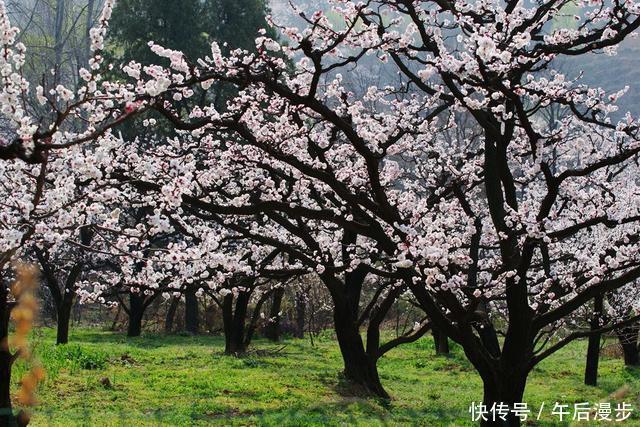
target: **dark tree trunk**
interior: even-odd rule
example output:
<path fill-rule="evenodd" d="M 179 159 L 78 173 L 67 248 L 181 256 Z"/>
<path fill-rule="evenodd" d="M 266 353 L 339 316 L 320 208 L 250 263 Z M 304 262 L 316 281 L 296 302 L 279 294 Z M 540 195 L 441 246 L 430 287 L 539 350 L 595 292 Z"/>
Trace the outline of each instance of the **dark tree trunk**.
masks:
<path fill-rule="evenodd" d="M 45 281 L 44 281 L 52 296 L 55 306 L 55 311 L 57 327 L 57 333 L 56 344 L 64 344 L 68 343 L 69 330 L 72 310 L 73 309 L 76 292 L 76 283 L 83 269 L 83 264 L 80 262 L 76 263 L 69 271 L 67 277 L 62 286 L 57 277 L 47 251 L 36 248 L 35 253 L 40 263 Z M 81 239 L 83 244 L 88 246 L 91 240 L 86 228 L 81 228 Z"/>
<path fill-rule="evenodd" d="M 475 329 L 482 342 L 484 347 L 488 350 L 491 355 L 497 358 L 500 354 L 500 344 L 497 332 L 489 316 L 485 302 L 481 302 L 478 306 L 475 313 L 477 316 L 478 320 L 475 324 Z"/>
<path fill-rule="evenodd" d="M 62 300 L 58 308 L 57 315 L 57 333 L 56 344 L 67 344 L 69 340 L 69 330 L 71 314 L 72 309 L 74 300 L 72 293 L 67 293 Z"/>
<path fill-rule="evenodd" d="M 500 345 L 497 333 L 492 323 L 488 322 L 489 323 L 483 323 L 481 327 L 476 328 L 476 329 L 484 347 L 488 350 L 491 355 L 495 357 L 499 357 L 500 353 Z"/>
<path fill-rule="evenodd" d="M 248 343 L 245 337 L 245 322 L 247 314 L 250 297 L 250 293 L 244 292 L 239 292 L 238 296 L 235 300 L 235 310 L 234 307 L 234 298 L 233 294 L 229 294 L 224 297 L 223 304 L 223 322 L 225 338 L 225 354 L 230 355 L 236 355 L 245 353 Z"/>
<path fill-rule="evenodd" d="M 334 307 L 333 312 L 334 326 L 344 365 L 344 375 L 347 380 L 360 387 L 368 394 L 386 399 L 390 397 L 381 384 L 377 369 L 377 347 L 376 354 L 367 352 L 360 334 L 359 309 L 362 287 L 368 273 L 366 269 L 358 267 L 351 272 L 345 273 L 343 281 L 331 275 L 321 275 L 321 278 L 330 291 Z M 346 232 L 343 244 L 354 244 L 357 236 Z M 371 334 L 376 335 L 376 330 L 370 329 Z M 346 250 L 342 256 L 347 259 Z"/>
<path fill-rule="evenodd" d="M 499 413 L 495 413 L 490 410 L 494 404 L 505 404 L 512 410 L 515 403 L 522 403 L 527 378 L 527 374 L 522 372 L 511 371 L 502 373 L 481 375 L 483 380 L 483 402 L 488 412 L 485 416 L 489 420 L 480 420 L 482 426 L 518 427 L 521 423 L 520 418 L 515 415 L 513 411 L 509 410 L 504 420 L 499 417 Z"/>
<path fill-rule="evenodd" d="M 10 393 L 11 373 L 12 364 L 11 355 L 5 348 L 6 344 L 3 343 L 0 352 L 0 426 L 11 426 L 15 421 L 12 412 L 12 406 Z"/>
<path fill-rule="evenodd" d="M 199 334 L 199 312 L 198 299 L 196 293 L 196 289 L 190 286 L 186 288 L 185 297 L 185 327 L 186 331 L 192 334 Z"/>
<path fill-rule="evenodd" d="M 589 336 L 584 379 L 584 383 L 587 385 L 596 386 L 597 382 L 600 346 L 600 341 L 601 335 L 597 333 Z M 598 297 L 594 298 L 594 309 L 590 323 L 590 327 L 592 331 L 598 330 L 600 327 L 600 320 L 602 316 L 603 304 L 603 300 L 602 295 Z"/>
<path fill-rule="evenodd" d="M 483 398 L 482 403 L 486 411 L 482 418 L 476 413 L 473 421 L 480 421 L 481 426 L 517 427 L 521 425 L 521 420 L 513 410 L 516 403 L 522 403 L 528 375 L 530 362 L 532 358 L 533 344 L 527 334 L 510 331 L 505 338 L 504 344 L 498 360 L 488 354 L 478 350 L 476 345 L 469 345 L 469 341 L 462 344 L 467 356 L 476 368 L 483 381 Z M 503 413 L 497 410 L 491 411 L 492 407 L 505 409 Z M 471 327 L 469 327 L 468 332 L 463 330 L 465 334 L 471 335 Z M 463 336 L 463 341 L 469 339 Z"/>
<path fill-rule="evenodd" d="M 12 426 L 15 422 L 12 412 L 12 407 L 10 390 L 11 380 L 11 371 L 13 360 L 8 344 L 9 322 L 11 308 L 8 301 L 8 291 L 4 284 L 0 284 L 0 426 Z"/>
<path fill-rule="evenodd" d="M 246 352 L 246 348 L 244 344 L 244 341 L 235 335 L 230 337 L 225 343 L 225 354 L 230 355 L 236 356 L 241 355 Z"/>
<path fill-rule="evenodd" d="M 359 331 L 357 313 L 353 311 L 351 305 L 346 301 L 334 301 L 334 327 L 344 363 L 344 374 L 347 379 L 355 384 L 364 388 L 368 394 L 387 399 L 389 398 L 380 381 L 377 369 L 376 358 L 367 354 Z"/>
<path fill-rule="evenodd" d="M 232 325 L 232 338 L 231 353 L 242 353 L 246 351 L 245 328 L 245 323 L 247 316 L 249 300 L 250 300 L 250 294 L 246 292 L 240 292 L 236 301 L 235 310 Z"/>
<path fill-rule="evenodd" d="M 173 331 L 174 327 L 174 322 L 176 313 L 180 300 L 181 299 L 177 297 L 172 297 L 170 305 L 168 309 L 165 320 L 165 333 L 170 335 Z"/>
<path fill-rule="evenodd" d="M 449 343 L 447 335 L 438 329 L 434 328 L 432 331 L 433 336 L 435 345 L 436 355 L 449 355 Z"/>
<path fill-rule="evenodd" d="M 301 292 L 296 293 L 295 305 L 296 319 L 295 317 L 296 325 L 294 335 L 295 337 L 300 339 L 304 338 L 305 321 L 306 307 L 306 296 Z"/>
<path fill-rule="evenodd" d="M 142 322 L 144 313 L 145 306 L 144 302 L 144 296 L 136 293 L 130 293 L 129 296 L 130 303 L 129 308 L 129 317 L 127 333 L 127 337 L 137 337 L 141 335 L 142 326 Z"/>
<path fill-rule="evenodd" d="M 638 337 L 640 326 L 636 325 L 632 325 L 623 328 L 617 329 L 616 332 L 623 351 L 624 359 L 625 366 L 640 366 L 640 348 L 638 342 Z"/>
<path fill-rule="evenodd" d="M 589 337 L 588 342 L 588 346 L 586 358 L 586 364 L 585 368 L 584 381 L 585 385 L 596 386 L 597 384 L 597 379 L 599 359 L 600 343 L 600 334 L 596 334 Z"/>
<path fill-rule="evenodd" d="M 465 352 L 478 371 L 483 381 L 484 392 L 483 403 L 489 411 L 488 421 L 482 421 L 480 425 L 493 426 L 520 426 L 521 420 L 513 411 L 515 403 L 523 403 L 523 397 L 533 355 L 534 344 L 527 323 L 527 312 L 514 312 L 512 316 L 510 327 L 507 331 L 502 349 L 498 360 L 475 347 L 479 344 L 472 336 L 471 327 L 462 329 Z M 504 414 L 490 410 L 494 404 L 506 406 L 509 410 Z M 499 415 L 504 415 L 504 420 Z"/>
<path fill-rule="evenodd" d="M 64 28 L 65 8 L 65 0 L 58 0 L 56 4 L 55 26 L 54 31 L 54 36 L 55 44 L 54 48 L 55 58 L 55 65 L 57 72 L 58 79 L 61 72 L 62 62 L 62 58 L 64 47 L 64 36 L 63 32 Z"/>
<path fill-rule="evenodd" d="M 280 330 L 281 318 L 280 314 L 284 292 L 284 288 L 277 288 L 274 292 L 271 307 L 270 309 L 269 322 L 265 328 L 265 337 L 272 341 L 276 342 L 280 340 Z"/>

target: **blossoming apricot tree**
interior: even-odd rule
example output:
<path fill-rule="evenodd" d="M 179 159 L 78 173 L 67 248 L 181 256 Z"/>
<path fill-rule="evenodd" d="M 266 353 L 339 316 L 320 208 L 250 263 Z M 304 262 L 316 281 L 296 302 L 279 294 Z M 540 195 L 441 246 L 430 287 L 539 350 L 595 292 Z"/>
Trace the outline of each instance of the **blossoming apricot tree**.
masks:
<path fill-rule="evenodd" d="M 634 2 L 579 1 L 574 26 L 563 25 L 565 1 L 530 5 L 521 2 L 332 1 L 337 22 L 320 13 L 302 15 L 309 25 L 305 29 L 279 28 L 289 45 L 264 37 L 257 39 L 257 55 L 237 50 L 224 57 L 214 43 L 210 57 L 190 61 L 179 52 L 151 46 L 171 67 L 148 67 L 142 72 L 130 63 L 131 90 L 151 96 L 140 105 L 156 109 L 183 134 L 174 150 L 180 161 L 166 159 L 153 168 L 169 171 L 159 190 L 178 208 L 220 216 L 227 226 L 248 215 L 266 218 L 266 226 L 249 224 L 247 237 L 281 248 L 330 282 L 334 273 L 344 277 L 332 286 L 345 291 L 356 288 L 348 279 L 367 271 L 402 281 L 414 294 L 434 324 L 462 346 L 485 383 L 485 403 L 521 401 L 528 373 L 537 363 L 582 333 L 545 345 L 550 331 L 590 300 L 634 282 L 640 275 L 638 252 L 638 183 L 618 176 L 621 169 L 636 171 L 639 149 L 637 121 L 628 114 L 617 120 L 615 102 L 625 92 L 607 93 L 553 69 L 556 58 L 602 52 L 613 55 L 617 45 L 640 27 L 640 6 Z M 361 99 L 342 87 L 340 72 L 346 72 L 367 54 L 394 63 L 401 78 L 396 86 L 370 88 Z M 214 81 L 235 85 L 239 92 L 224 112 L 202 106 L 182 115 L 172 108 L 172 100 L 191 95 L 193 85 L 210 86 Z M 547 127 L 540 114 L 552 106 L 562 106 L 572 112 L 555 127 Z M 315 249 L 310 253 L 296 252 L 296 243 L 273 240 L 281 228 Z M 499 343 L 490 318 L 495 315 L 505 316 L 505 339 Z M 453 132 L 464 115 L 472 124 L 469 132 Z M 353 377 L 379 391 L 369 375 Z M 284 57 L 296 61 L 292 71 Z M 636 314 L 622 322 L 632 323 L 638 319 Z M 599 330 L 622 326 L 618 321 Z"/>
<path fill-rule="evenodd" d="M 367 276 L 383 277 L 389 284 L 367 308 L 367 317 L 409 288 L 435 327 L 460 344 L 484 382 L 484 404 L 521 402 L 528 374 L 536 364 L 575 338 L 637 323 L 638 313 L 612 318 L 602 327 L 554 338 L 553 333 L 588 302 L 634 284 L 640 276 L 640 204 L 637 177 L 640 148 L 637 119 L 617 112 L 616 101 L 625 91 L 609 93 L 553 68 L 559 58 L 597 53 L 614 54 L 617 46 L 640 27 L 640 5 L 632 0 L 577 0 L 570 15 L 566 0 L 530 3 L 511 1 L 332 0 L 332 19 L 320 12 L 302 15 L 307 28 L 277 27 L 288 44 L 262 36 L 256 40 L 257 54 L 237 49 L 225 56 L 214 42 L 210 56 L 194 59 L 151 42 L 150 47 L 167 65 L 141 66 L 132 61 L 123 68 L 130 81 L 102 84 L 99 97 L 89 89 L 91 107 L 93 124 L 83 132 L 40 132 L 14 114 L 21 137 L 5 147 L 2 156 L 40 162 L 48 151 L 97 138 L 109 161 L 100 160 L 100 185 L 120 186 L 143 200 L 145 209 L 189 227 L 199 242 L 215 240 L 213 223 L 259 245 L 286 253 L 285 268 L 315 272 L 332 294 L 337 335 L 348 377 L 375 394 L 386 397 L 367 347 L 380 345 L 374 330 L 364 346 L 358 327 L 361 290 Z M 123 141 L 107 130 L 131 115 L 153 108 L 175 127 L 177 136 L 157 144 L 147 141 Z M 370 88 L 360 97 L 346 89 L 341 79 L 367 55 L 392 64 L 398 72 L 398 84 Z M 214 84 L 232 85 L 238 93 L 221 112 L 212 105 L 194 106 L 186 113 L 173 105 Z M 543 118 L 544 112 L 557 106 L 571 112 L 552 127 Z M 504 325 L 504 340 L 497 340 L 497 324 Z M 511 413 L 508 425 L 518 425 L 520 420 Z"/>

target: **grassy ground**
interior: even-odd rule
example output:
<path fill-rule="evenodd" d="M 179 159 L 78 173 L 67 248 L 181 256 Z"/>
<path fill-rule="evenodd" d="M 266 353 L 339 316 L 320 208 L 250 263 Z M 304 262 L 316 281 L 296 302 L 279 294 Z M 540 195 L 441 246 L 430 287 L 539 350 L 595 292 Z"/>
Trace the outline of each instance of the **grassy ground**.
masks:
<path fill-rule="evenodd" d="M 270 425 L 275 426 L 374 425 L 472 425 L 468 411 L 470 402 L 481 400 L 481 382 L 459 348 L 454 346 L 450 357 L 435 357 L 431 339 L 426 338 L 391 352 L 379 363 L 382 382 L 393 397 L 389 403 L 354 396 L 340 379 L 341 359 L 335 343 L 329 335 L 316 341 L 313 348 L 307 340 L 288 340 L 277 346 L 259 339 L 254 346 L 254 352 L 241 359 L 222 355 L 223 341 L 220 337 L 145 336 L 130 340 L 120 334 L 88 329 L 74 330 L 68 346 L 54 347 L 54 331 L 42 328 L 34 337 L 36 352 L 49 374 L 39 393 L 40 404 L 35 411 L 32 425 L 76 426 L 207 425 Z M 625 369 L 620 359 L 604 358 L 601 363 L 599 388 L 584 386 L 581 381 L 584 364 L 584 343 L 580 342 L 566 348 L 539 366 L 531 376 L 524 399 L 536 412 L 543 401 L 546 408 L 542 420 L 531 425 L 562 425 L 549 414 L 552 403 L 618 401 L 610 395 L 627 385 L 622 400 L 634 404 L 633 420 L 623 425 L 640 425 L 640 370 Z M 19 377 L 24 367 L 18 365 L 14 376 Z"/>

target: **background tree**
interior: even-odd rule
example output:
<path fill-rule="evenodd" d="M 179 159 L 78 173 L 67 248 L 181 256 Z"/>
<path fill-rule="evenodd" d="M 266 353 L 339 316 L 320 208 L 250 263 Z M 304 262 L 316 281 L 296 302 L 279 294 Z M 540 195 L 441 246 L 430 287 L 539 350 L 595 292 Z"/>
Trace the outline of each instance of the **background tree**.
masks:
<path fill-rule="evenodd" d="M 119 64 L 126 64 L 133 60 L 143 66 L 155 64 L 159 58 L 149 47 L 150 41 L 168 49 L 183 52 L 188 61 L 192 62 L 210 52 L 211 42 L 216 41 L 227 51 L 232 48 L 255 51 L 255 40 L 261 29 L 269 28 L 265 19 L 269 11 L 268 4 L 262 0 L 186 0 L 178 2 L 170 0 L 123 0 L 118 2 L 114 10 L 112 28 L 108 41 L 109 45 L 108 56 L 110 61 Z M 231 93 L 229 85 L 216 84 L 210 91 L 200 93 L 182 103 L 200 104 L 211 101 L 221 110 L 225 108 L 225 101 Z M 140 122 L 134 122 L 125 127 L 123 131 L 130 137 L 140 136 Z M 153 133 L 172 134 L 171 126 L 165 126 L 161 120 Z M 273 30 L 269 29 L 270 35 L 275 36 Z"/>
<path fill-rule="evenodd" d="M 78 230 L 81 235 L 79 240 L 83 247 L 69 247 L 69 245 L 60 245 L 54 249 L 44 246 L 40 248 L 34 245 L 33 251 L 40 266 L 44 283 L 51 295 L 55 308 L 56 315 L 57 333 L 56 344 L 68 344 L 69 336 L 69 329 L 71 317 L 71 311 L 76 299 L 76 292 L 83 273 L 91 269 L 88 254 L 83 253 L 85 249 L 90 247 L 91 231 L 85 227 Z"/>
<path fill-rule="evenodd" d="M 216 0 L 187 0 L 178 2 L 169 0 L 123 0 L 118 2 L 113 12 L 112 27 L 108 40 L 108 57 L 110 61 L 122 65 L 134 60 L 143 66 L 153 65 L 159 57 L 150 49 L 149 42 L 174 50 L 183 52 L 192 61 L 209 53 L 212 40 L 225 45 L 229 42 L 235 48 L 241 48 L 250 51 L 255 50 L 255 39 L 260 30 L 267 27 L 266 16 L 269 12 L 267 4 L 261 0 L 244 0 L 238 1 Z M 175 297 L 168 308 L 166 316 L 166 331 L 173 330 L 173 319 L 180 303 L 184 302 L 185 329 L 191 333 L 199 333 L 199 322 L 197 289 L 192 285 L 186 285 L 180 298 Z M 168 136 L 176 134 L 158 114 L 153 117 L 153 126 L 142 126 L 149 118 L 134 120 L 122 127 L 120 131 L 130 138 L 161 135 Z M 207 102 L 212 102 L 223 110 L 225 99 L 229 96 L 226 85 L 217 85 L 213 90 L 206 92 L 196 89 L 198 93 L 181 102 L 183 110 L 188 105 L 202 105 Z M 115 78 L 123 76 L 122 72 L 113 71 L 111 75 Z"/>

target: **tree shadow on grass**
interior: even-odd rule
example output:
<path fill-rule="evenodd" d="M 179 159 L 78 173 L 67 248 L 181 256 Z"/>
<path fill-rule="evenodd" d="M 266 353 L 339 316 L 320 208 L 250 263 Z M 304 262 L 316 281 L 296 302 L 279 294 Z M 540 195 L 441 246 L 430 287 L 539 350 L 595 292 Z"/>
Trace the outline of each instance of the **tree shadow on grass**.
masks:
<path fill-rule="evenodd" d="M 147 349 L 165 348 L 171 346 L 205 347 L 214 350 L 215 354 L 224 355 L 224 337 L 219 335 L 209 335 L 205 334 L 197 335 L 170 335 L 158 333 L 144 333 L 138 337 L 127 337 L 124 333 L 96 330 L 80 330 L 71 333 L 70 342 L 81 343 L 124 345 Z M 263 338 L 254 339 L 246 355 L 254 357 L 274 357 L 287 355 L 290 350 L 303 351 L 313 351 L 305 347 L 304 340 L 288 340 L 281 343 L 273 343 Z M 318 348 L 315 352 L 322 352 Z"/>
<path fill-rule="evenodd" d="M 154 334 L 150 333 L 137 337 L 128 337 L 123 333 L 94 330 L 87 331 L 81 330 L 71 334 L 70 342 L 81 343 L 102 344 L 123 345 L 136 347 L 146 349 L 153 349 L 171 346 L 182 346 L 215 348 L 224 346 L 224 339 L 219 336 L 200 335 L 190 336 L 174 335 Z"/>
<path fill-rule="evenodd" d="M 325 426 L 344 425 L 388 425 L 400 422 L 409 425 L 447 425 L 459 419 L 461 415 L 456 412 L 436 408 L 418 409 L 402 407 L 384 406 L 376 399 L 368 399 L 352 397 L 343 399 L 338 402 L 311 406 L 296 405 L 291 407 L 267 411 L 262 411 L 251 413 L 243 413 L 233 410 L 211 415 L 207 418 L 217 423 L 239 425 L 284 426 L 319 425 Z"/>

